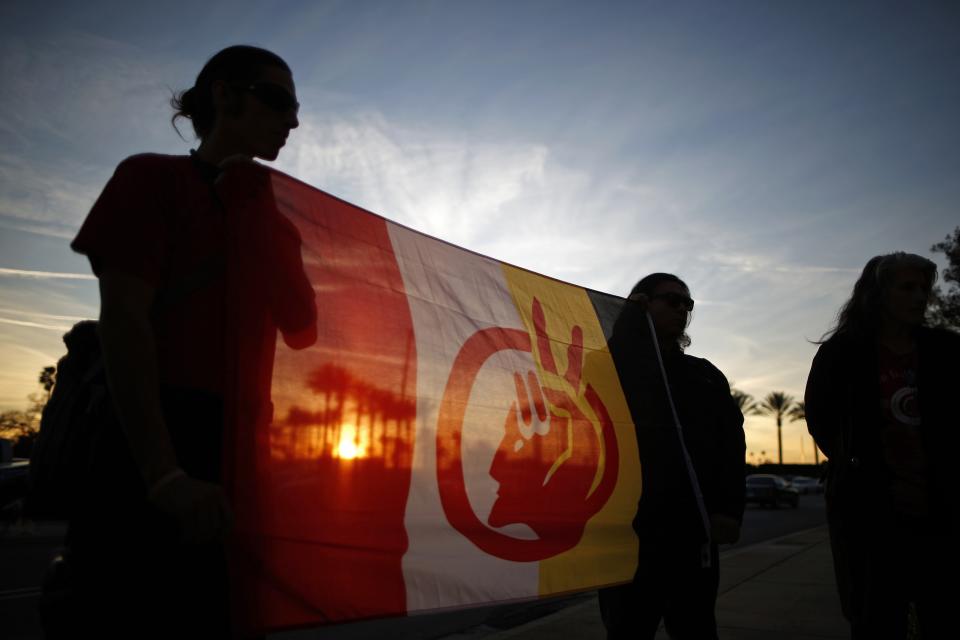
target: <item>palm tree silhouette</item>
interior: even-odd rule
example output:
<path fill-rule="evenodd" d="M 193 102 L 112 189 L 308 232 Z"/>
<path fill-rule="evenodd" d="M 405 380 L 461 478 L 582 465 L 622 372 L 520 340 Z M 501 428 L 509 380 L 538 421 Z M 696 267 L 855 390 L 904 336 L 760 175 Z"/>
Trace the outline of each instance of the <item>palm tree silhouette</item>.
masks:
<path fill-rule="evenodd" d="M 805 402 L 801 401 L 797 401 L 789 411 L 788 413 L 791 422 L 798 421 L 806 421 L 805 410 Z M 815 464 L 819 466 L 819 451 L 815 441 L 814 442 L 814 448 Z"/>
<path fill-rule="evenodd" d="M 758 404 L 754 401 L 753 396 L 734 387 L 732 380 L 730 389 L 731 395 L 738 406 L 741 412 L 744 416 L 749 415 L 759 415 L 759 411 Z"/>
<path fill-rule="evenodd" d="M 759 412 L 763 415 L 773 415 L 776 417 L 777 427 L 779 464 L 783 465 L 782 446 L 782 418 L 789 413 L 795 404 L 792 396 L 780 391 L 775 391 L 768 394 L 767 396 L 759 406 Z"/>

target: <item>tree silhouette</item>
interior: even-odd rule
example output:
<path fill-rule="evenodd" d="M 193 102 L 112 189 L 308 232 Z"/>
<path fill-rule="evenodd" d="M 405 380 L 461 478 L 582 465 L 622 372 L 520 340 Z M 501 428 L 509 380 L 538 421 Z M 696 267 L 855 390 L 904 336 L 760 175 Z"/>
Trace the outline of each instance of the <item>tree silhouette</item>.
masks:
<path fill-rule="evenodd" d="M 279 440 L 275 443 L 287 456 L 335 459 L 341 458 L 339 447 L 346 443 L 352 445 L 354 451 L 361 451 L 370 464 L 385 465 L 393 470 L 407 468 L 411 462 L 412 450 L 410 446 L 416 414 L 416 401 L 375 385 L 353 375 L 343 366 L 327 363 L 309 372 L 307 387 L 322 400 L 322 407 L 316 410 L 309 410 L 297 405 L 288 406 L 286 417 L 278 421 L 277 428 L 290 434 L 290 439 Z"/>
<path fill-rule="evenodd" d="M 930 309 L 928 315 L 932 325 L 960 330 L 960 226 L 951 233 L 947 235 L 945 239 L 931 247 L 931 251 L 944 253 L 949 265 L 942 271 L 943 289 L 938 285 L 932 292 Z"/>
<path fill-rule="evenodd" d="M 55 381 L 56 367 L 48 366 L 43 369 L 38 377 L 38 381 L 44 389 L 44 394 L 32 393 L 27 396 L 28 404 L 26 410 L 13 410 L 0 413 L 0 437 L 14 441 L 14 455 L 18 457 L 29 457 L 36 439 L 39 433 L 40 419 L 44 407 L 49 399 Z"/>
<path fill-rule="evenodd" d="M 738 406 L 741 412 L 744 416 L 749 415 L 759 415 L 759 410 L 758 405 L 754 400 L 753 396 L 734 387 L 733 386 L 733 382 L 731 382 L 731 395 Z"/>
<path fill-rule="evenodd" d="M 31 435 L 34 430 L 34 422 L 31 415 L 27 411 L 11 410 L 0 413 L 0 437 L 7 439 L 16 440 L 22 437 Z"/>
<path fill-rule="evenodd" d="M 788 412 L 789 417 L 791 422 L 800 421 L 806 421 L 805 408 L 805 402 L 798 400 Z M 815 441 L 814 442 L 814 448 L 815 464 L 819 466 L 819 451 Z"/>
<path fill-rule="evenodd" d="M 778 456 L 779 464 L 783 465 L 782 444 L 782 425 L 783 417 L 788 414 L 794 405 L 794 400 L 792 396 L 780 391 L 775 391 L 768 394 L 767 396 L 759 406 L 759 412 L 763 415 L 771 415 L 776 416 L 778 441 Z"/>
<path fill-rule="evenodd" d="M 39 381 L 47 395 L 48 398 L 55 384 L 56 378 L 56 366 L 46 366 L 41 372 L 39 376 Z"/>

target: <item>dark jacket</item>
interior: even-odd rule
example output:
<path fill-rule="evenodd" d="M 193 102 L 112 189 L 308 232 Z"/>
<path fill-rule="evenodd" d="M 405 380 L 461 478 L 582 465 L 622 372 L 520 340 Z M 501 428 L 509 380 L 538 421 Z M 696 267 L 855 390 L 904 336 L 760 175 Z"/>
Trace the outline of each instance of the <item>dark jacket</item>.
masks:
<path fill-rule="evenodd" d="M 854 622 L 862 615 L 873 573 L 890 564 L 890 555 L 903 521 L 898 522 L 888 488 L 893 476 L 883 461 L 881 434 L 883 424 L 877 342 L 838 335 L 823 343 L 814 359 L 808 379 L 805 397 L 806 418 L 810 433 L 829 459 L 826 489 L 827 512 L 836 579 L 844 615 Z M 951 469 L 957 452 L 960 421 L 956 400 L 960 395 L 960 335 L 941 330 L 921 329 L 918 334 L 918 401 L 921 418 L 921 439 L 927 464 L 930 516 L 925 523 L 914 523 L 949 539 L 960 533 L 957 496 Z"/>
<path fill-rule="evenodd" d="M 886 489 L 892 477 L 883 460 L 880 436 L 882 421 L 877 345 L 873 340 L 865 341 L 840 334 L 823 343 L 814 359 L 808 379 L 805 397 L 806 419 L 810 433 L 829 460 L 827 484 L 828 509 L 831 514 L 868 527 L 877 526 L 892 517 L 892 506 Z M 921 437 L 928 466 L 932 523 L 938 528 L 960 533 L 957 494 L 952 470 L 960 441 L 960 413 L 957 402 L 960 397 L 960 335 L 949 331 L 923 328 L 918 333 L 919 366 L 917 383 L 921 422 Z"/>
<path fill-rule="evenodd" d="M 702 543 L 706 536 L 685 463 L 679 438 L 645 318 L 628 304 L 614 330 L 610 348 L 636 428 L 643 485 L 635 526 L 642 539 L 667 540 Z M 729 384 L 723 374 L 708 361 L 675 351 L 663 355 L 671 392 L 682 428 L 684 442 L 689 452 L 708 514 L 724 514 L 742 521 L 744 507 L 745 443 L 742 414 L 730 394 Z"/>

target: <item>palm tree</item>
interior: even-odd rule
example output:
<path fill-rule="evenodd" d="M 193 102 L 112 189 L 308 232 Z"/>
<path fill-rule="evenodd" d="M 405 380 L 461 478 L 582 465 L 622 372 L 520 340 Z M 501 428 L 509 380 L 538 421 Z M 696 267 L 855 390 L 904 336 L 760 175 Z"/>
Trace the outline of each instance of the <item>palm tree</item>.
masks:
<path fill-rule="evenodd" d="M 801 420 L 805 420 L 805 402 L 801 401 L 796 401 L 788 413 L 789 417 L 791 418 L 791 422 Z"/>
<path fill-rule="evenodd" d="M 759 406 L 760 413 L 764 415 L 775 415 L 777 423 L 778 439 L 779 464 L 783 465 L 782 448 L 782 420 L 784 416 L 789 414 L 795 403 L 793 397 L 783 392 L 775 391 L 768 394 L 768 395 Z"/>
<path fill-rule="evenodd" d="M 801 401 L 797 401 L 788 413 L 791 422 L 798 421 L 806 421 L 805 410 L 805 402 Z M 815 441 L 814 442 L 814 448 L 815 464 L 819 466 L 819 451 Z"/>
<path fill-rule="evenodd" d="M 751 395 L 738 389 L 733 387 L 731 382 L 731 395 L 738 406 L 743 415 L 758 415 L 759 413 L 758 406 Z"/>

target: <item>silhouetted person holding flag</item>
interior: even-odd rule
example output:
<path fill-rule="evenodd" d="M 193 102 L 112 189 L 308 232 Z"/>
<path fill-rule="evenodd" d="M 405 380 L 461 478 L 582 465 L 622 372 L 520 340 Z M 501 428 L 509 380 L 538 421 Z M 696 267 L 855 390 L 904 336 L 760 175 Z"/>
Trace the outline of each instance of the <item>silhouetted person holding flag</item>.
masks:
<path fill-rule="evenodd" d="M 615 324 L 609 346 L 636 429 L 642 476 L 642 491 L 634 526 L 639 539 L 638 567 L 632 584 L 600 590 L 600 608 L 609 639 L 653 639 L 662 619 L 671 638 L 705 640 L 718 637 L 714 612 L 718 586 L 718 544 L 737 541 L 745 502 L 743 416 L 731 396 L 727 378 L 708 361 L 682 353 L 690 340 L 685 332 L 694 304 L 686 284 L 673 274 L 654 273 L 638 281 Z"/>
<path fill-rule="evenodd" d="M 97 460 L 83 513 L 72 521 L 67 542 L 76 601 L 76 634 L 89 629 L 95 637 L 225 637 L 230 635 L 224 543 L 231 524 L 234 466 L 249 462 L 235 453 L 253 449 L 254 426 L 271 420 L 270 385 L 277 329 L 292 348 L 308 347 L 317 334 L 314 292 L 304 272 L 297 229 L 277 211 L 268 170 L 252 162 L 253 158 L 275 159 L 298 120 L 294 83 L 288 65 L 271 51 L 236 45 L 219 52 L 206 63 L 193 86 L 173 100 L 176 116 L 189 118 L 202 144 L 190 156 L 136 155 L 122 162 L 92 209 L 71 247 L 89 257 L 101 289 L 100 337 L 109 386 L 119 421 L 103 428 L 95 450 Z"/>
<path fill-rule="evenodd" d="M 838 313 L 837 324 L 825 337 L 812 364 L 805 395 L 807 424 L 818 446 L 829 458 L 826 491 L 827 512 L 837 582 L 843 610 L 855 639 L 907 638 L 908 604 L 914 601 L 923 639 L 955 637 L 957 625 L 954 610 L 959 599 L 957 545 L 960 538 L 960 501 L 956 488 L 956 459 L 960 437 L 957 400 L 960 389 L 960 336 L 952 331 L 924 327 L 926 309 L 936 276 L 936 264 L 920 256 L 899 252 L 873 257 L 864 268 L 849 299 Z"/>

